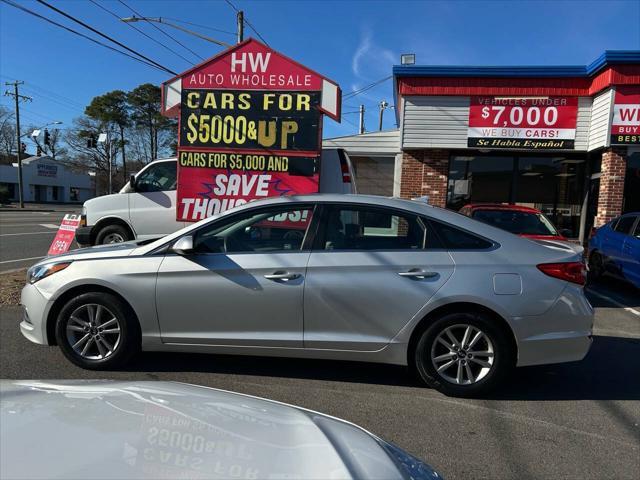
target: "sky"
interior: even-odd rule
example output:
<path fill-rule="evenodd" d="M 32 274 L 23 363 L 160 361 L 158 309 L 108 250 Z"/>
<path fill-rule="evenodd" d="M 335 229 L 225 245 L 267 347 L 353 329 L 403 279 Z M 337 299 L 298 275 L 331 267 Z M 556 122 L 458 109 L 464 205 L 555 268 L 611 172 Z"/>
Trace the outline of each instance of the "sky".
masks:
<path fill-rule="evenodd" d="M 392 65 L 399 64 L 400 53 L 415 53 L 417 65 L 583 65 L 593 62 L 604 50 L 640 50 L 640 0 L 579 1 L 362 1 L 313 0 L 269 1 L 231 0 L 232 4 L 245 12 L 245 17 L 270 46 L 340 84 L 343 95 L 391 75 Z M 60 128 L 70 128 L 72 119 L 82 115 L 85 107 L 93 97 L 114 90 L 130 90 L 143 83 L 160 84 L 171 76 L 72 34 L 4 3 L 0 3 L 0 78 L 1 82 L 24 80 L 21 92 L 34 100 L 21 106 L 22 123 L 38 125 L 61 120 Z M 57 7 L 174 71 L 181 72 L 195 64 L 222 51 L 222 47 L 168 27 L 163 27 L 166 36 L 147 22 L 137 22 L 135 26 L 165 46 L 160 45 L 116 18 L 131 16 L 134 10 L 141 16 L 159 17 L 227 43 L 235 43 L 236 14 L 232 6 L 224 0 L 95 0 L 100 6 L 87 0 L 47 0 Z M 357 133 L 358 105 L 366 105 L 365 126 L 368 132 L 378 129 L 378 104 L 383 99 L 393 104 L 393 82 L 389 80 L 344 102 L 342 123 L 324 118 L 323 136 L 327 138 Z M 42 15 L 94 37 L 100 38 L 35 1 L 11 0 Z M 386 110 L 383 129 L 396 128 L 394 111 Z M 0 104 L 13 109 L 12 97 L 1 96 Z M 258 35 L 247 25 L 244 37 Z"/>

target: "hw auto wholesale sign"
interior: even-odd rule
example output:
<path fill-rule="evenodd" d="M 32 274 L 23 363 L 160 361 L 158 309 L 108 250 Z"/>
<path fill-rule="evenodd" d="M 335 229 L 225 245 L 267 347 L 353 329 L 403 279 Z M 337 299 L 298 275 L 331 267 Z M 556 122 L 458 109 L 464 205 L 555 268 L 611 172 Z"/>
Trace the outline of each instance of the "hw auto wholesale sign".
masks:
<path fill-rule="evenodd" d="M 615 93 L 614 100 L 613 115 L 611 127 L 610 142 L 611 145 L 640 145 L 640 87 L 618 87 Z"/>
<path fill-rule="evenodd" d="M 468 147 L 493 148 L 546 150 L 573 149 L 575 139 L 578 99 L 574 97 L 485 97 L 475 96 L 470 99 L 468 138 Z"/>
<path fill-rule="evenodd" d="M 181 221 L 196 221 L 256 199 L 274 196 L 313 193 L 318 192 L 322 117 L 323 112 L 339 120 L 340 89 L 336 84 L 253 39 L 249 39 L 164 84 L 163 113 L 169 115 L 179 114 L 177 219 Z"/>

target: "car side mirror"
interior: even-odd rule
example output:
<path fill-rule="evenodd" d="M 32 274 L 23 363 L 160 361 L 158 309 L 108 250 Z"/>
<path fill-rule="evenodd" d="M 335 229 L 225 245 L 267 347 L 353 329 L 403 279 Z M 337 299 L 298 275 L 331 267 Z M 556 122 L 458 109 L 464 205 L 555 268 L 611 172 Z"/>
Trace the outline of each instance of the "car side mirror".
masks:
<path fill-rule="evenodd" d="M 187 255 L 193 253 L 194 249 L 193 244 L 193 238 L 190 234 L 182 237 L 175 242 L 172 247 L 171 250 L 176 253 L 180 255 Z"/>
<path fill-rule="evenodd" d="M 135 191 L 136 178 L 135 175 L 131 175 L 129 179 L 129 185 L 132 191 Z"/>

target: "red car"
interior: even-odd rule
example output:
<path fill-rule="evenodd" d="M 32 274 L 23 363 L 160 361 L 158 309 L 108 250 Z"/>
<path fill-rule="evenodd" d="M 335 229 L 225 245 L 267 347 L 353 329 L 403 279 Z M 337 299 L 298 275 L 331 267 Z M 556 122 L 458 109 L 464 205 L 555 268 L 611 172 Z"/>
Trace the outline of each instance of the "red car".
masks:
<path fill-rule="evenodd" d="M 560 233 L 549 219 L 540 211 L 534 208 L 522 206 L 503 204 L 468 204 L 460 209 L 460 213 L 496 227 L 524 237 L 536 240 L 553 240 L 567 242 L 568 240 L 564 235 Z M 567 230 L 565 233 L 571 234 Z"/>

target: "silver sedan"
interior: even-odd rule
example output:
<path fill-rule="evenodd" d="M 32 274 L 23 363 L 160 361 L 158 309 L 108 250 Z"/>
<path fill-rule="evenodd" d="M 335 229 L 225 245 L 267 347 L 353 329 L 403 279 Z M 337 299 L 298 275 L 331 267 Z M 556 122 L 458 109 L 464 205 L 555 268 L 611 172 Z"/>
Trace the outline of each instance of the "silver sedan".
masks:
<path fill-rule="evenodd" d="M 583 293 L 585 274 L 582 258 L 571 249 L 541 245 L 461 215 L 416 201 L 357 195 L 320 195 L 278 198 L 250 203 L 193 225 L 151 243 L 129 243 L 78 250 L 62 256 L 47 258 L 30 269 L 22 297 L 24 318 L 20 325 L 23 335 L 37 344 L 58 345 L 68 360 L 87 369 L 110 369 L 122 366 L 139 351 L 202 352 L 353 360 L 409 365 L 425 383 L 449 395 L 470 396 L 481 394 L 501 382 L 513 367 L 582 360 L 590 348 L 593 310 Z"/>

